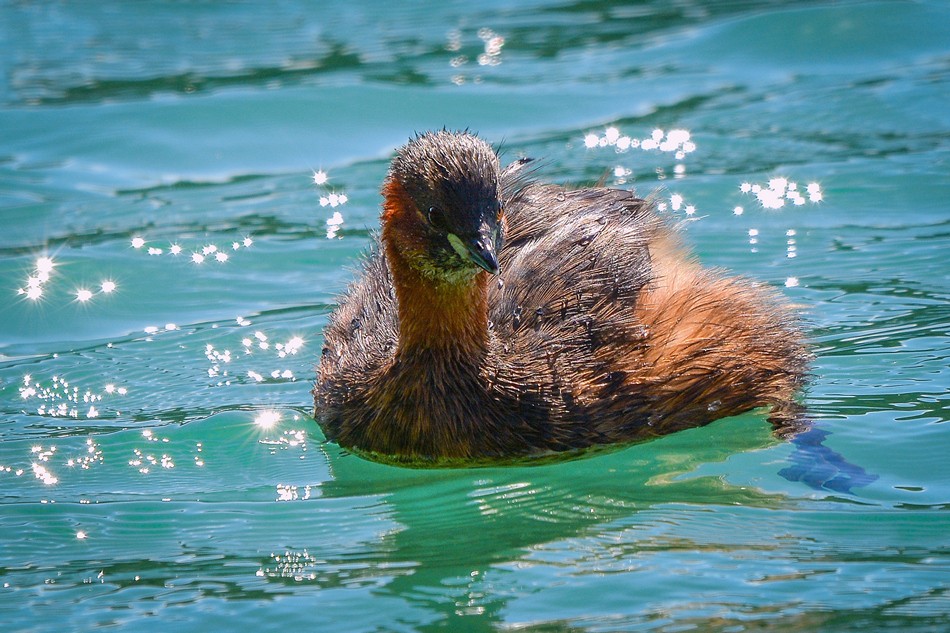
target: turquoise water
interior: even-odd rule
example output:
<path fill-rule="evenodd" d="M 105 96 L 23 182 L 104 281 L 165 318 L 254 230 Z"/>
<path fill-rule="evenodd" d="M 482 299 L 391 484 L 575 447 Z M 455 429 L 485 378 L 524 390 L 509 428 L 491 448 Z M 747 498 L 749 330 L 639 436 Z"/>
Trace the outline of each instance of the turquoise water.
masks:
<path fill-rule="evenodd" d="M 944 631 L 950 622 L 950 259 L 950 6 L 943 2 L 580 2 L 387 3 L 282 1 L 271 3 L 0 3 L 0 619 L 5 630 L 268 631 Z M 823 443 L 774 440 L 763 417 L 751 414 L 589 459 L 529 468 L 413 472 L 365 462 L 326 443 L 309 415 L 311 383 L 325 321 L 377 222 L 379 186 L 391 151 L 415 131 L 443 126 L 475 129 L 513 158 L 542 157 L 544 179 L 566 183 L 606 182 L 650 193 L 685 222 L 686 236 L 704 262 L 750 275 L 781 288 L 803 311 L 818 355 L 807 399 Z"/>

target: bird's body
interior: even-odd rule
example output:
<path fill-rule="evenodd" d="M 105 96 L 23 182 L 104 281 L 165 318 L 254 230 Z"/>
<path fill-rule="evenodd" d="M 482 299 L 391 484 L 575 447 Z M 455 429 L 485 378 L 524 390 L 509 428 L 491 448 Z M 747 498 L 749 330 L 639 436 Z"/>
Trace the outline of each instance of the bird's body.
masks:
<path fill-rule="evenodd" d="M 791 424 L 799 412 L 794 395 L 804 382 L 808 355 L 792 318 L 775 293 L 757 284 L 702 267 L 685 253 L 670 222 L 631 192 L 603 188 L 575 189 L 526 182 L 520 162 L 502 172 L 492 148 L 471 134 L 443 132 L 420 135 L 398 153 L 385 184 L 380 244 L 368 257 L 362 275 L 346 293 L 328 325 L 315 390 L 315 415 L 330 440 L 375 459 L 412 465 L 465 465 L 534 457 L 643 440 L 769 405 L 776 427 Z"/>

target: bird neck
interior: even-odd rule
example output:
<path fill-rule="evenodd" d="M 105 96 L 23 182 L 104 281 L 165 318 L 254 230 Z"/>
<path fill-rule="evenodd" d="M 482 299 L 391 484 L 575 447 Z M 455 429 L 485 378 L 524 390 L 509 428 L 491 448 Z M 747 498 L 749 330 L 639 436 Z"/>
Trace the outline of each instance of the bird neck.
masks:
<path fill-rule="evenodd" d="M 480 273 L 468 282 L 456 283 L 435 282 L 410 268 L 399 272 L 400 264 L 393 264 L 393 273 L 399 316 L 399 355 L 405 357 L 412 355 L 444 355 L 447 360 L 474 360 L 483 358 L 488 346 L 487 273 Z"/>
<path fill-rule="evenodd" d="M 384 189 L 384 202 L 382 240 L 393 278 L 399 317 L 399 339 L 397 355 L 404 360 L 411 358 L 429 359 L 433 361 L 478 362 L 488 350 L 489 333 L 488 322 L 488 274 L 484 272 L 465 277 L 443 277 L 425 262 L 425 248 L 412 248 L 417 244 L 424 244 L 424 236 L 419 234 L 417 220 L 407 213 L 408 208 L 401 186 L 391 181 Z"/>

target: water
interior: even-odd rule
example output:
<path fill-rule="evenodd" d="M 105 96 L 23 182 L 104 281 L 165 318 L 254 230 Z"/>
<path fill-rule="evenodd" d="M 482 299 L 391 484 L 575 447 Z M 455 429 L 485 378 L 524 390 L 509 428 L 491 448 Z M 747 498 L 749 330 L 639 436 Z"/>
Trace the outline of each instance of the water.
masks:
<path fill-rule="evenodd" d="M 274 3 L 3 3 L 0 7 L 0 421 L 0 619 L 10 631 L 120 630 L 525 631 L 943 631 L 950 621 L 950 426 L 950 262 L 950 107 L 950 8 L 943 2 L 518 3 L 309 3 L 287 0 Z M 686 222 L 687 237 L 703 260 L 777 285 L 804 310 L 818 356 L 807 400 L 824 440 L 815 447 L 773 440 L 762 416 L 750 414 L 590 459 L 530 468 L 411 472 L 366 462 L 326 444 L 309 415 L 311 381 L 325 319 L 376 225 L 378 190 L 391 151 L 417 129 L 470 127 L 504 148 L 506 158 L 544 157 L 543 178 L 568 183 L 606 181 L 650 193 Z M 690 146 L 641 149 L 656 131 L 688 130 Z"/>

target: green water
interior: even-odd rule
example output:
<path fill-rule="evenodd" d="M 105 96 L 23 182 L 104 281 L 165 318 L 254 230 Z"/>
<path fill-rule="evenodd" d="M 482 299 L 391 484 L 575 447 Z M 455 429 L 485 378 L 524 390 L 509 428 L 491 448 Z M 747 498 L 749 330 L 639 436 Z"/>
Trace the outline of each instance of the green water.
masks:
<path fill-rule="evenodd" d="M 504 2 L 420 4 L 283 0 L 275 3 L 0 2 L 0 621 L 8 631 L 624 631 L 945 631 L 950 627 L 950 258 L 950 6 L 943 2 Z M 824 439 L 820 445 L 777 441 L 762 416 L 747 415 L 589 459 L 529 468 L 415 472 L 365 462 L 325 442 L 309 415 L 311 383 L 326 318 L 377 222 L 379 186 L 391 151 L 418 129 L 468 126 L 502 147 L 506 158 L 542 157 L 542 178 L 568 184 L 598 180 L 651 193 L 680 218 L 701 260 L 773 283 L 802 308 L 818 355 L 806 400 Z M 655 130 L 688 130 L 692 148 L 642 149 Z M 769 184 L 785 194 L 783 207 L 770 210 Z"/>

